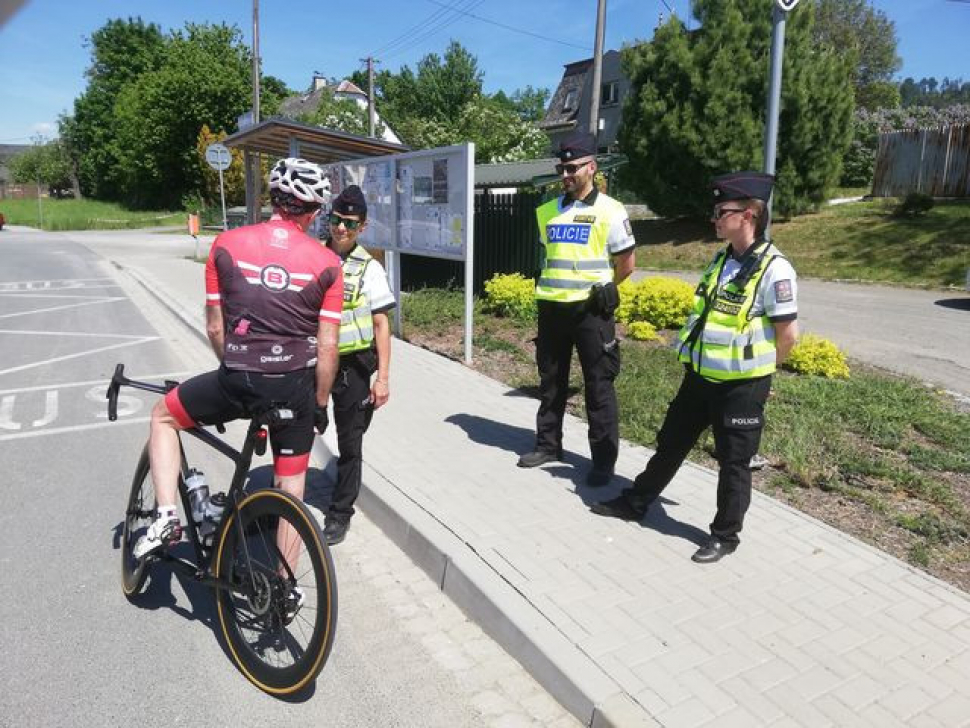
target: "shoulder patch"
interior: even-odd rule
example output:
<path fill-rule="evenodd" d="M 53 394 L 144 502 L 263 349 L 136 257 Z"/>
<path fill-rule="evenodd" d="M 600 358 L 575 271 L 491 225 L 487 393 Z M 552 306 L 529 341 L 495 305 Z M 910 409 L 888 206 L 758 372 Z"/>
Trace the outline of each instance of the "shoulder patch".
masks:
<path fill-rule="evenodd" d="M 628 235 L 632 236 L 632 226 L 631 222 L 629 218 L 624 218 L 623 223 L 624 229 L 627 234 Z"/>
<path fill-rule="evenodd" d="M 775 299 L 777 303 L 785 303 L 793 301 L 793 292 L 791 280 L 786 279 L 774 282 L 774 289 Z"/>

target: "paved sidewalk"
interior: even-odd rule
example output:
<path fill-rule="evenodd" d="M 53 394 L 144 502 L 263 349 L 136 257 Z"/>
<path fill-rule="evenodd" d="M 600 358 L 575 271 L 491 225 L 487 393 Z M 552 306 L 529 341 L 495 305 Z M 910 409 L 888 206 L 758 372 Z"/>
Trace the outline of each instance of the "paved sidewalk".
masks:
<path fill-rule="evenodd" d="M 462 365 L 396 340 L 392 351 L 391 402 L 377 413 L 365 442 L 363 511 L 424 568 L 449 596 L 524 665 L 581 722 L 596 726 L 841 726 L 970 726 L 970 596 L 756 492 L 739 551 L 716 565 L 695 565 L 689 557 L 705 534 L 714 509 L 715 473 L 686 465 L 642 525 L 600 518 L 588 513 L 588 503 L 613 495 L 640 471 L 650 451 L 623 444 L 614 486 L 594 492 L 581 484 L 588 462 L 584 422 L 568 417 L 565 429 L 567 461 L 531 471 L 516 468 L 517 455 L 532 447 L 536 403 Z M 202 334 L 203 267 L 187 260 L 111 257 Z"/>

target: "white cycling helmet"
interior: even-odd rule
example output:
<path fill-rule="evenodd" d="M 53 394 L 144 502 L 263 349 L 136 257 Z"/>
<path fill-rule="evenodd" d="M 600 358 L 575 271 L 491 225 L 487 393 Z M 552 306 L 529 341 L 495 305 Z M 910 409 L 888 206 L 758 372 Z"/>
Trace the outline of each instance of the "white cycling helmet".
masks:
<path fill-rule="evenodd" d="M 269 180 L 269 187 L 271 191 L 280 191 L 309 206 L 326 204 L 331 198 L 331 188 L 330 181 L 318 165 L 303 159 L 291 157 L 281 159 L 276 163 L 270 173 Z"/>

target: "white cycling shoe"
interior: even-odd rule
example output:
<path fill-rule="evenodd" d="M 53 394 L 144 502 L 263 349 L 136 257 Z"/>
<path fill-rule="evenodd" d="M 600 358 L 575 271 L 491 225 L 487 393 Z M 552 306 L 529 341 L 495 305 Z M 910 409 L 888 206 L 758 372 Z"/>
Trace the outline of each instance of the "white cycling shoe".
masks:
<path fill-rule="evenodd" d="M 178 517 L 164 519 L 158 517 L 151 523 L 145 534 L 141 536 L 135 544 L 132 551 L 134 558 L 140 559 L 170 547 L 180 541 L 182 537 L 182 529 Z"/>

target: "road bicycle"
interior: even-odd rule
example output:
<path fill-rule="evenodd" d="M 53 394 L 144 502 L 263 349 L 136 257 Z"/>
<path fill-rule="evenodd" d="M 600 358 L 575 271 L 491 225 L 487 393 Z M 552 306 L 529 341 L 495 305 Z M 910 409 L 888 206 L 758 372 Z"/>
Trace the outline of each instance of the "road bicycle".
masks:
<path fill-rule="evenodd" d="M 221 635 L 235 664 L 253 684 L 272 695 L 287 695 L 299 691 L 314 680 L 327 661 L 334 639 L 337 614 L 337 591 L 332 558 L 316 519 L 299 499 L 275 488 L 246 492 L 244 487 L 254 454 L 265 454 L 268 425 L 292 415 L 286 409 L 271 409 L 256 416 L 250 422 L 242 448 L 238 451 L 210 432 L 199 427 L 180 431 L 181 466 L 178 488 L 184 516 L 183 531 L 194 549 L 195 560 L 180 557 L 167 551 L 138 560 L 133 555 L 132 548 L 154 518 L 156 508 L 147 443 L 137 463 L 126 508 L 122 536 L 122 588 L 130 601 L 142 592 L 152 564 L 163 562 L 214 590 Z M 225 511 L 213 535 L 205 535 L 194 521 L 186 482 L 190 469 L 181 438 L 181 433 L 189 434 L 235 462 L 235 470 L 226 497 Z M 161 385 L 125 378 L 123 364 L 117 365 L 107 392 L 109 421 L 116 420 L 119 388 L 127 386 L 163 395 L 179 384 L 170 380 Z M 295 594 L 302 593 L 302 603 L 295 602 Z"/>

